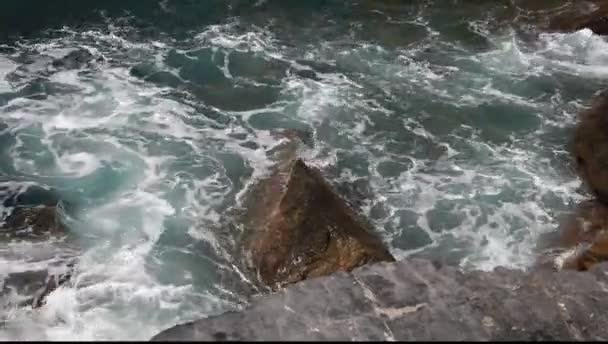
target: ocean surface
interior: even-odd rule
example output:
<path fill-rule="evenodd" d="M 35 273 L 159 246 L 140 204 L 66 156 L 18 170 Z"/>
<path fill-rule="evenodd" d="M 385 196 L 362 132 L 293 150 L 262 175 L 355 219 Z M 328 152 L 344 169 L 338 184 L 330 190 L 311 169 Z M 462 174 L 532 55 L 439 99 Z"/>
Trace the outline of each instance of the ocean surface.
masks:
<path fill-rule="evenodd" d="M 569 148 L 577 112 L 587 105 L 608 78 L 608 43 L 588 30 L 569 33 L 542 33 L 526 16 L 525 1 L 344 1 L 334 0 L 278 1 L 68 1 L 0 1 L 0 215 L 12 211 L 10 199 L 34 186 L 49 190 L 62 200 L 70 230 L 70 245 L 79 247 L 78 262 L 70 283 L 52 292 L 41 309 L 18 306 L 6 294 L 0 302 L 0 340 L 144 340 L 175 324 L 244 307 L 252 289 L 227 249 L 234 238 L 225 228 L 227 211 L 238 205 L 249 185 L 266 173 L 271 163 L 268 151 L 281 142 L 275 133 L 295 128 L 308 139 L 301 155 L 321 170 L 339 191 L 369 217 L 395 258 L 426 257 L 466 269 L 490 270 L 497 266 L 526 269 L 534 262 L 538 237 L 557 230 L 560 215 L 586 196 L 574 171 Z M 0 245 L 0 279 L 12 272 L 52 266 L 66 243 L 16 243 Z M 56 63 L 74 51 L 88 58 L 76 63 Z M 559 9 L 561 1 L 544 1 L 547 9 Z"/>

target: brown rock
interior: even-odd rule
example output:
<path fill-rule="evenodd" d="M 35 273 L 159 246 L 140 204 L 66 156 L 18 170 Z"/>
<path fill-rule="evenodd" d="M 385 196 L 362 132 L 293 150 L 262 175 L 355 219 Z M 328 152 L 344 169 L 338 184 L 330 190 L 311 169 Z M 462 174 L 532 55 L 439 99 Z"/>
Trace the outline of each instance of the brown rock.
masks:
<path fill-rule="evenodd" d="M 371 225 L 360 218 L 334 190 L 317 169 L 306 165 L 303 160 L 297 157 L 295 144 L 292 140 L 279 154 L 280 162 L 268 177 L 256 184 L 251 191 L 249 200 L 245 205 L 243 220 L 244 228 L 242 246 L 248 259 L 248 266 L 256 272 L 264 283 L 274 288 L 305 279 L 330 274 L 339 270 L 349 271 L 363 264 L 384 261 L 394 261 L 393 257 L 384 246 L 381 240 L 372 233 Z"/>
<path fill-rule="evenodd" d="M 553 264 L 562 269 L 587 270 L 596 263 L 603 261 L 608 260 L 608 206 L 596 201 L 587 201 L 580 204 L 572 214 L 564 220 L 560 228 L 559 235 L 553 243 L 553 249 L 554 255 L 542 257 L 545 264 L 550 259 Z"/>
<path fill-rule="evenodd" d="M 579 122 L 575 130 L 574 141 L 574 153 L 576 161 L 576 167 L 579 174 L 586 186 L 603 202 L 608 203 L 608 92 L 605 91 L 597 97 L 590 108 L 579 115 Z"/>
<path fill-rule="evenodd" d="M 569 10 L 565 10 L 559 15 L 555 17 L 550 21 L 549 28 L 554 30 L 571 32 L 587 28 L 599 35 L 604 35 L 608 34 L 608 1 L 604 0 L 595 0 L 593 1 L 580 1 L 570 2 Z"/>

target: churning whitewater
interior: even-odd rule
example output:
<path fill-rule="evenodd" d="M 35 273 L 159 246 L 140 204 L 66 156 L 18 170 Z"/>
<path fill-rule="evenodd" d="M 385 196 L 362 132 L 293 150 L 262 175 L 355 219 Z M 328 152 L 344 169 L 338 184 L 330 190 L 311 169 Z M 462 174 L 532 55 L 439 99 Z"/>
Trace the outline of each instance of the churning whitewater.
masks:
<path fill-rule="evenodd" d="M 569 134 L 578 112 L 608 75 L 608 43 L 588 30 L 530 35 L 531 27 L 497 24 L 500 7 L 496 4 L 447 6 L 426 0 L 391 6 L 313 1 L 295 6 L 269 1 L 235 2 L 224 12 L 203 1 L 188 5 L 165 2 L 144 4 L 161 16 L 147 18 L 142 6 L 125 11 L 91 8 L 98 21 L 51 23 L 20 37 L 4 36 L 0 42 L 0 180 L 1 214 L 8 215 L 15 205 L 11 200 L 36 186 L 58 195 L 73 239 L 47 242 L 13 242 L 0 248 L 0 277 L 23 271 L 64 268 L 58 261 L 78 256 L 71 282 L 52 291 L 41 308 L 19 305 L 20 294 L 7 291 L 0 295 L 0 340 L 145 340 L 171 325 L 243 307 L 253 288 L 233 261 L 224 213 L 238 203 L 247 187 L 269 170 L 268 152 L 282 142 L 273 134 L 280 129 L 299 129 L 310 141 L 302 155 L 325 172 L 331 181 L 369 217 L 397 260 L 410 256 L 428 257 L 466 269 L 491 269 L 498 265 L 525 269 L 533 262 L 536 244 L 540 235 L 556 230 L 560 212 L 584 197 L 568 157 Z M 213 19 L 191 20 L 196 11 L 213 14 Z M 171 20 L 173 31 L 154 21 Z"/>

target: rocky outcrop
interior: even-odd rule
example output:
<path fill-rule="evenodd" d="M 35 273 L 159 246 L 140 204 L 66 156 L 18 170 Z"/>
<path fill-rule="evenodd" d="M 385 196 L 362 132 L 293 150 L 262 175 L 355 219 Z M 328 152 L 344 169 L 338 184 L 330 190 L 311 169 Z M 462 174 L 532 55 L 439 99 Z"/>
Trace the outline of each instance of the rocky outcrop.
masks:
<path fill-rule="evenodd" d="M 327 202 L 317 196 L 325 194 L 321 175 L 298 158 L 290 158 L 254 190 L 258 196 L 250 205 L 249 240 L 245 246 L 251 249 L 253 265 L 267 283 L 290 283 L 309 278 L 273 294 L 254 299 L 247 309 L 175 326 L 155 336 L 153 341 L 232 340 L 416 340 L 608 340 L 607 316 L 603 310 L 608 304 L 608 263 L 601 263 L 608 259 L 608 155 L 608 92 L 601 94 L 591 108 L 583 113 L 576 129 L 574 149 L 578 172 L 598 199 L 581 204 L 563 227 L 557 243 L 560 255 L 551 257 L 565 270 L 546 269 L 541 263 L 527 271 L 497 268 L 493 271 L 474 271 L 464 272 L 452 267 L 441 267 L 427 260 L 416 259 L 362 266 L 358 263 L 343 269 L 342 258 L 334 258 L 326 252 L 341 252 L 330 247 L 350 247 L 333 238 L 334 228 L 326 222 L 329 217 L 325 211 L 336 204 L 343 204 L 332 190 Z M 306 225 L 311 217 L 319 222 L 314 231 L 299 228 L 293 224 Z M 382 252 L 378 239 L 364 240 L 354 242 L 374 242 L 372 252 Z M 316 262 L 330 262 L 318 274 Z M 385 257 L 376 261 L 393 260 Z"/>
<path fill-rule="evenodd" d="M 336 271 L 348 271 L 363 264 L 384 261 L 393 261 L 394 259 L 378 237 L 374 235 L 372 226 L 359 216 L 336 192 L 317 169 L 308 165 L 297 156 L 296 144 L 293 139 L 277 154 L 279 162 L 270 175 L 251 188 L 249 200 L 244 206 L 245 212 L 241 218 L 244 226 L 242 241 L 243 255 L 248 258 L 246 264 L 266 284 L 274 288 L 306 279 L 330 274 Z"/>
<path fill-rule="evenodd" d="M 538 270 L 530 273 L 502 268 L 486 272 L 479 271 L 463 272 L 453 267 L 437 267 L 427 260 L 406 260 L 393 263 L 383 263 L 361 267 L 349 273 L 343 272 L 298 283 L 272 295 L 254 300 L 248 308 L 239 312 L 233 312 L 173 327 L 153 337 L 152 341 L 219 340 L 471 340 L 608 340 L 608 316 L 605 311 L 608 306 L 608 264 L 599 264 L 587 272 Z"/>
<path fill-rule="evenodd" d="M 580 204 L 563 222 L 559 230 L 560 234 L 553 244 L 553 255 L 544 256 L 540 259 L 546 261 L 548 257 L 552 258 L 555 267 L 566 269 L 586 270 L 598 262 L 608 260 L 608 91 L 605 91 L 597 96 L 590 107 L 579 114 L 579 121 L 575 129 L 573 148 L 576 169 L 584 185 L 592 192 L 596 199 L 586 201 Z"/>
<path fill-rule="evenodd" d="M 551 20 L 549 25 L 549 29 L 568 32 L 575 31 L 587 28 L 599 35 L 604 35 L 608 34 L 608 1 L 604 0 L 590 0 L 585 1 L 575 1 L 570 7 L 571 11 L 565 11 Z"/>
<path fill-rule="evenodd" d="M 31 306 L 35 308 L 42 306 L 46 298 L 49 294 L 60 286 L 69 281 L 73 273 L 74 261 L 72 260 L 54 272 L 50 272 L 48 269 L 23 271 L 10 273 L 6 276 L 2 282 L 2 287 L 0 290 L 0 297 L 6 298 L 5 304 L 10 304 L 10 300 L 18 300 L 18 306 Z"/>

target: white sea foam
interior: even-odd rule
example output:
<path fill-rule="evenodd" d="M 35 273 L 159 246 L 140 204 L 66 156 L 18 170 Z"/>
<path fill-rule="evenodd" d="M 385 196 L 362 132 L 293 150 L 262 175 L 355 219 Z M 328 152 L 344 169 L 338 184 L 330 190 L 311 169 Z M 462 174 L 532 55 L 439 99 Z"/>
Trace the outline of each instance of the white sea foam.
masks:
<path fill-rule="evenodd" d="M 202 144 L 199 130 L 185 123 L 193 112 L 189 107 L 158 96 L 159 90 L 152 87 L 142 88 L 129 81 L 128 70 L 111 68 L 99 72 L 94 81 L 86 80 L 72 71 L 55 73 L 51 78 L 52 83 L 72 85 L 81 91 L 82 95 L 58 94 L 45 100 L 51 113 L 41 111 L 37 101 L 25 101 L 20 104 L 12 103 L 20 110 L 7 113 L 14 121 L 8 122 L 17 136 L 19 144 L 13 147 L 11 154 L 17 167 L 22 170 L 28 165 L 27 173 L 36 174 L 37 155 L 24 155 L 30 148 L 25 141 L 28 137 L 24 130 L 39 128 L 40 141 L 54 158 L 55 174 L 64 178 L 81 178 L 92 174 L 101 169 L 103 163 L 118 162 L 132 170 L 127 173 L 139 176 L 114 192 L 111 198 L 103 200 L 81 214 L 79 229 L 82 235 L 97 237 L 99 241 L 80 258 L 74 286 L 61 287 L 49 295 L 46 304 L 38 310 L 17 310 L 7 324 L 9 329 L 2 334 L 8 338 L 51 340 L 63 339 L 72 340 L 127 339 L 146 339 L 169 323 L 205 315 L 223 302 L 212 295 L 200 295 L 187 285 L 177 286 L 159 284 L 146 268 L 146 258 L 164 230 L 164 219 L 175 215 L 175 209 L 165 198 L 166 187 L 174 180 L 165 169 L 175 157 L 158 155 L 147 148 L 148 142 L 143 141 L 142 133 L 158 135 L 168 142 L 183 142 L 191 146 Z M 19 270 L 48 267 L 46 261 L 31 263 L 13 259 L 2 266 L 11 266 Z M 88 31 L 85 35 L 131 48 L 135 46 L 117 37 L 98 35 Z M 50 49 L 60 57 L 56 43 L 30 47 L 46 53 Z M 198 215 L 205 205 L 188 204 L 199 208 L 190 212 L 191 216 Z M 88 286 L 79 287 L 79 280 L 96 282 Z M 140 49 L 146 49 L 149 45 L 134 45 Z M 187 305 L 198 300 L 196 308 Z M 108 137 L 106 133 L 113 132 L 117 137 Z M 150 312 L 157 314 L 150 319 Z"/>
<path fill-rule="evenodd" d="M 374 223 L 398 259 L 436 249 L 452 238 L 461 243 L 459 264 L 464 268 L 491 269 L 497 265 L 524 268 L 531 264 L 537 236 L 556 229 L 552 200 L 563 207 L 584 197 L 576 192 L 580 182 L 572 175 L 564 175 L 549 157 L 563 149 L 542 141 L 542 135 L 572 124 L 580 102 L 565 93 L 531 100 L 505 86 L 530 76 L 540 77 L 565 72 L 584 78 L 605 78 L 605 41 L 585 30 L 572 34 L 541 34 L 540 48 L 529 48 L 512 36 L 494 37 L 495 49 L 474 54 L 459 46 L 454 49 L 458 55 L 444 64 L 414 58 L 425 49 L 391 51 L 373 44 L 350 46 L 326 41 L 302 52 L 279 44 L 272 31 L 256 27 L 243 34 L 235 18 L 226 24 L 212 25 L 196 36 L 190 50 L 174 47 L 171 41 L 134 42 L 109 26 L 109 32 L 63 30 L 66 37 L 41 44 L 22 43 L 20 48 L 33 50 L 41 56 L 61 57 L 77 44 L 105 57 L 120 56 L 122 62 L 102 64 L 85 75 L 76 71 L 59 71 L 47 77 L 49 83 L 65 86 L 69 91 L 54 92 L 45 99 L 12 99 L 0 109 L 2 118 L 14 140 L 8 152 L 14 169 L 24 178 L 39 177 L 84 198 L 73 229 L 91 242 L 80 258 L 72 282 L 55 290 L 41 309 L 13 308 L 6 311 L 6 327 L 0 329 L 1 339 L 75 340 L 144 339 L 171 325 L 233 308 L 234 291 L 214 280 L 213 271 L 203 277 L 207 263 L 219 271 L 232 270 L 246 280 L 238 268 L 216 258 L 226 259 L 225 243 L 212 226 L 225 221 L 224 205 L 233 206 L 256 180 L 265 176 L 272 163 L 266 152 L 282 142 L 270 131 L 253 129 L 247 125 L 252 116 L 272 112 L 311 125 L 315 139 L 314 149 L 302 148 L 302 156 L 325 171 L 339 170 L 334 183 L 347 183 L 361 177 L 368 179 L 374 194 L 362 207 L 369 214 L 372 204 L 381 203 L 388 214 Z M 317 73 L 315 80 L 290 75 L 281 80 L 278 99 L 252 110 L 229 112 L 214 108 L 188 93 L 194 89 L 182 79 L 178 97 L 167 88 L 129 75 L 129 65 L 142 62 L 153 63 L 158 69 L 178 75 L 178 69 L 164 64 L 169 50 L 193 51 L 202 47 L 224 52 L 248 51 L 295 66 L 294 56 L 337 67 Z M 431 118 L 445 118 L 446 129 L 454 116 L 465 116 L 487 103 L 522 107 L 541 122 L 540 127 L 498 135 L 496 142 L 488 138 L 492 123 L 461 123 L 450 131 L 428 124 Z M 48 267 L 49 259 L 30 261 L 24 257 L 41 248 L 22 244 L 0 251 L 4 273 Z M 413 228 L 400 224 L 403 211 L 416 215 L 412 225 L 432 239 L 429 245 L 406 250 L 396 240 Z M 436 229 L 430 212 L 449 204 L 445 214 L 459 218 L 453 229 Z M 25 87 L 44 72 L 46 60 L 27 67 L 18 86 Z M 247 172 L 227 170 L 219 154 L 242 157 Z M 2 80 L 18 66 L 0 56 L 0 93 L 10 85 Z M 379 164 L 398 161 L 407 166 L 389 178 L 380 175 Z M 169 266 L 167 252 L 201 258 L 195 262 Z M 226 56 L 220 63 L 227 81 L 236 83 L 229 70 Z M 205 116 L 209 108 L 224 116 L 222 122 Z M 420 15 L 415 22 L 441 38 Z M 214 252 L 195 251 L 201 240 Z M 547 108 L 567 110 L 543 117 Z M 166 281 L 172 275 L 183 277 L 182 282 Z M 476 23 L 475 32 L 491 35 Z M 247 140 L 258 146 L 246 148 L 240 144 Z M 201 292 L 200 280 L 211 289 Z M 338 72 L 351 67 L 351 74 Z"/>
<path fill-rule="evenodd" d="M 12 91 L 12 87 L 6 79 L 7 75 L 11 73 L 17 68 L 17 64 L 12 61 L 8 58 L 0 57 L 0 93 L 3 93 Z"/>

